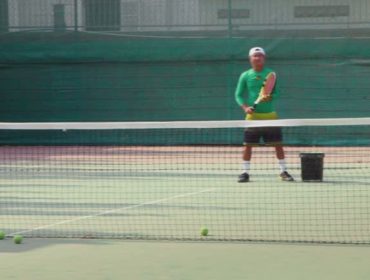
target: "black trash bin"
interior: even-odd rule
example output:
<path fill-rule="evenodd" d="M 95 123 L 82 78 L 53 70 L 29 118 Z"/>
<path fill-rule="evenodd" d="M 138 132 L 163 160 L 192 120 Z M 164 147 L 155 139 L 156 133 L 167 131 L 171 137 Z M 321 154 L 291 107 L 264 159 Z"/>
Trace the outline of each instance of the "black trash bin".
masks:
<path fill-rule="evenodd" d="M 324 157 L 324 153 L 300 153 L 301 163 L 301 173 L 302 181 L 307 182 L 319 182 L 323 181 L 323 168 L 324 166 L 323 161 Z"/>

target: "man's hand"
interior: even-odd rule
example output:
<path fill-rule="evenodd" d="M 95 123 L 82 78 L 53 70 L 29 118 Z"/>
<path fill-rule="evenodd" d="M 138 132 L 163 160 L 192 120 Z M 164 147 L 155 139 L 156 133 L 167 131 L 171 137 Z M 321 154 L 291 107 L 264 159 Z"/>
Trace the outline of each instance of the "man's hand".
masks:
<path fill-rule="evenodd" d="M 242 105 L 242 109 L 243 109 L 245 113 L 249 114 L 253 114 L 254 112 L 254 111 L 253 107 L 252 107 L 246 105 Z"/>
<path fill-rule="evenodd" d="M 270 95 L 264 95 L 261 100 L 261 102 L 268 102 L 272 100 L 272 96 Z"/>

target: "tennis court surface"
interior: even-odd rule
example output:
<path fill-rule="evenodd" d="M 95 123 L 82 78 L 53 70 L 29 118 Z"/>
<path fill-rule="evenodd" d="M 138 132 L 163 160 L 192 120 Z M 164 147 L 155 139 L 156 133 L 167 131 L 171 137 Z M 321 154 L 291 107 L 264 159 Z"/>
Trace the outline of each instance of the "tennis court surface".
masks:
<path fill-rule="evenodd" d="M 27 239 L 20 247 L 5 241 L 0 242 L 1 256 L 2 279 L 54 279 L 58 280 L 73 279 L 91 280 L 110 279 L 145 279 L 168 280 L 210 279 L 221 280 L 225 279 L 246 280 L 266 279 L 287 280 L 300 279 L 304 280 L 319 279 L 333 280 L 358 279 L 364 280 L 368 278 L 370 270 L 368 263 L 370 251 L 368 246 L 306 245 L 226 243 L 158 242 L 136 242 L 104 240 Z"/>
<path fill-rule="evenodd" d="M 0 278 L 22 280 L 64 279 L 195 280 L 240 280 L 369 279 L 370 235 L 370 70 L 370 0 L 328 0 L 16 0 L 0 0 Z M 275 83 L 269 83 L 267 77 L 273 71 L 276 75 Z M 296 180 L 290 182 L 280 180 L 290 175 Z M 252 159 L 249 161 L 249 147 L 246 142 L 252 146 Z M 257 145 L 256 138 L 264 138 Z"/>
<path fill-rule="evenodd" d="M 20 234 L 26 237 L 99 238 L 146 240 L 239 241 L 338 243 L 370 243 L 370 175 L 369 118 L 360 119 L 257 121 L 113 123 L 47 123 L 1 124 L 0 171 L 1 212 L 0 216 L 2 228 L 9 236 Z M 254 126 L 281 127 L 284 135 L 284 143 L 289 171 L 295 178 L 295 182 L 282 182 L 278 177 L 279 171 L 273 148 L 263 145 L 254 148 L 251 170 L 251 182 L 243 184 L 237 183 L 237 177 L 241 172 L 241 161 L 243 130 Z M 302 182 L 301 153 L 324 153 L 323 182 Z M 200 235 L 200 227 L 208 227 L 209 235 L 205 237 Z"/>

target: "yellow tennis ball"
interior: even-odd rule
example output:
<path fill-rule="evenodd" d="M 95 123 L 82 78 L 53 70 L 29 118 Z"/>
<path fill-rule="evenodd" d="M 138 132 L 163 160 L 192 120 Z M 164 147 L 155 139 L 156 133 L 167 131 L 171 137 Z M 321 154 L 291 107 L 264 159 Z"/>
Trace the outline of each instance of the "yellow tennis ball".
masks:
<path fill-rule="evenodd" d="M 207 236 L 209 231 L 208 230 L 206 227 L 202 227 L 200 231 L 201 236 Z"/>
<path fill-rule="evenodd" d="M 23 240 L 23 237 L 20 235 L 15 235 L 13 238 L 14 243 L 17 244 L 21 244 Z"/>

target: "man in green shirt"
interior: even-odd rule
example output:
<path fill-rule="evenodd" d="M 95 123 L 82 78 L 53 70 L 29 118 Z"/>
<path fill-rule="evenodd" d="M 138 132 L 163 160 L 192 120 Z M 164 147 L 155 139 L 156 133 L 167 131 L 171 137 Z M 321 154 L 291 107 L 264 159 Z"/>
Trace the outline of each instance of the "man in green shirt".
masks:
<path fill-rule="evenodd" d="M 265 97 L 254 110 L 253 105 L 258 98 L 266 76 L 270 73 L 275 71 L 265 67 L 265 51 L 259 47 L 255 47 L 250 50 L 249 57 L 252 68 L 241 74 L 235 94 L 236 101 L 246 114 L 246 120 L 272 120 L 279 119 L 274 108 L 274 102 L 280 93 L 277 86 L 278 80 L 273 90 L 271 96 Z M 249 182 L 250 161 L 252 156 L 252 146 L 259 145 L 261 138 L 265 144 L 275 147 L 276 155 L 280 169 L 280 178 L 284 181 L 294 181 L 293 177 L 287 172 L 284 150 L 282 144 L 282 132 L 280 127 L 264 127 L 262 128 L 250 128 L 246 129 L 244 135 L 243 168 L 243 172 L 239 177 L 238 182 Z"/>

